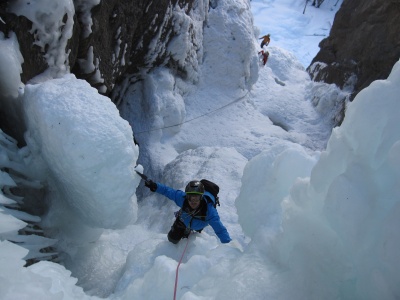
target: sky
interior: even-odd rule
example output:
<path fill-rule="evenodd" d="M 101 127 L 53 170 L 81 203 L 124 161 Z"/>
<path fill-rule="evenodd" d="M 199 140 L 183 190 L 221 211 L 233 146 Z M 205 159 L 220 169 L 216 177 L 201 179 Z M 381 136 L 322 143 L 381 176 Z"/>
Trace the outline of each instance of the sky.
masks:
<path fill-rule="evenodd" d="M 19 79 L 21 59 L 15 37 L 6 38 L 0 34 L 0 82 L 12 79 L 9 84 L 1 86 L 0 91 L 8 105 L 20 105 L 27 128 L 25 135 L 26 147 L 18 148 L 16 140 L 1 131 L 0 138 L 0 214 L 0 299 L 172 299 L 176 291 L 176 299 L 390 299 L 399 298 L 400 265 L 398 257 L 400 208 L 399 198 L 400 162 L 399 103 L 400 63 L 396 64 L 388 79 L 374 82 L 349 103 L 343 125 L 332 130 L 337 101 L 347 94 L 331 85 L 311 82 L 305 70 L 317 50 L 317 35 L 328 30 L 336 10 L 331 10 L 335 1 L 325 0 L 320 9 L 308 6 L 304 15 L 304 0 L 258 1 L 220 0 L 208 11 L 206 1 L 194 9 L 191 22 L 178 8 L 173 12 L 174 24 L 183 33 L 165 49 L 188 68 L 187 80 L 174 76 L 168 69 L 160 67 L 145 75 L 143 80 L 126 89 L 124 98 L 118 108 L 88 84 L 68 72 L 68 66 L 54 64 L 52 70 L 24 86 Z M 170 201 L 147 190 L 134 170 L 142 171 L 154 180 L 182 190 L 191 179 L 207 178 L 219 184 L 221 205 L 217 210 L 233 241 L 222 245 L 210 227 L 174 245 L 166 237 L 178 208 Z M 51 204 L 46 214 L 40 217 L 9 209 L 21 201 L 39 201 L 35 197 L 44 186 L 46 191 L 46 202 Z M 53 255 L 38 251 L 43 246 L 57 246 L 59 263 L 44 260 L 25 268 L 24 258 Z M 257 54 L 260 49 L 258 37 L 266 33 L 271 33 L 271 44 L 264 49 L 271 54 L 266 65 L 260 65 Z M 16 235 L 28 222 L 40 224 L 48 237 Z M 191 23 L 196 32 L 196 45 L 202 45 L 195 55 L 186 30 Z M 19 185 L 32 191 L 22 200 L 8 188 Z M 64 0 L 54 9 L 71 13 L 71 1 Z M 36 2 L 38 11 L 49 9 L 46 0 Z M 315 94 L 324 95 L 317 104 L 312 102 Z M 201 19 L 207 19 L 208 26 L 202 26 Z M 6 174 L 5 168 L 15 171 Z"/>

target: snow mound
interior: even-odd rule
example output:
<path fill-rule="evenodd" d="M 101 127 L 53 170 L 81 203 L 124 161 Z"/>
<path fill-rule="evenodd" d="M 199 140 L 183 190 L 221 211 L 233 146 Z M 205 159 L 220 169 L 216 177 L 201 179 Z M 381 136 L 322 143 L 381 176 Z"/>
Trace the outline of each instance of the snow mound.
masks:
<path fill-rule="evenodd" d="M 61 210 L 65 209 L 65 204 L 75 212 L 87 224 L 94 227 L 111 228 L 123 226 L 136 218 L 136 202 L 135 189 L 139 182 L 139 178 L 134 173 L 134 168 L 138 154 L 138 149 L 134 144 L 132 138 L 132 132 L 127 122 L 120 118 L 118 111 L 109 99 L 101 95 L 84 81 L 78 80 L 72 75 L 67 75 L 62 78 L 35 85 L 27 85 L 25 90 L 24 105 L 26 120 L 29 130 L 26 135 L 26 140 L 33 154 L 41 158 L 48 170 L 47 175 L 57 188 L 60 195 L 58 199 L 59 203 L 53 205 Z"/>

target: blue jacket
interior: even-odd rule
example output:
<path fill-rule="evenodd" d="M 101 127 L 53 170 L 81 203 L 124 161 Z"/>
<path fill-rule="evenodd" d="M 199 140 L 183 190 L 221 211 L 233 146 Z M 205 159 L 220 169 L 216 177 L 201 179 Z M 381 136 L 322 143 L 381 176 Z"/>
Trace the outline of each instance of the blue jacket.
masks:
<path fill-rule="evenodd" d="M 207 205 L 207 211 L 205 216 L 201 217 L 197 216 L 193 217 L 183 210 L 181 211 L 180 218 L 185 225 L 193 230 L 201 230 L 208 225 L 211 225 L 215 233 L 218 237 L 222 243 L 229 243 L 231 239 L 227 230 L 220 220 L 220 218 L 216 209 L 213 204 L 206 199 L 205 196 L 209 197 L 215 203 L 215 197 L 210 193 L 206 191 L 202 197 L 202 201 L 205 201 Z M 180 190 L 176 190 L 162 184 L 157 183 L 157 188 L 156 192 L 165 196 L 176 203 L 179 207 L 183 208 L 186 197 L 186 193 Z"/>

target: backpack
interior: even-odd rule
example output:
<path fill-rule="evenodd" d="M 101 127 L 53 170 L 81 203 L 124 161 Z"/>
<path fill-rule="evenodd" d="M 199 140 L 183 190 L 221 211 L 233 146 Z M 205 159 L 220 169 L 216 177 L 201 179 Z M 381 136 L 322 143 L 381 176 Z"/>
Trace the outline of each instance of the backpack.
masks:
<path fill-rule="evenodd" d="M 218 194 L 219 192 L 219 186 L 213 182 L 206 179 L 203 179 L 199 181 L 204 185 L 205 190 L 213 195 L 215 199 L 215 202 L 214 202 L 209 198 L 211 197 L 206 197 L 208 202 L 212 202 L 215 208 L 220 205 Z"/>

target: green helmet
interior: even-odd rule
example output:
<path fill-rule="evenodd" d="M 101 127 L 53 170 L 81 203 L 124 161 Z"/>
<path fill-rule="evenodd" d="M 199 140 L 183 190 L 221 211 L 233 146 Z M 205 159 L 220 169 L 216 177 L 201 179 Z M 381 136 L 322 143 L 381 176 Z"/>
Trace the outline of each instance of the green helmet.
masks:
<path fill-rule="evenodd" d="M 197 194 L 201 195 L 204 194 L 205 188 L 204 190 L 204 186 L 200 181 L 194 180 L 195 181 L 190 181 L 187 185 L 185 189 L 186 194 Z"/>

